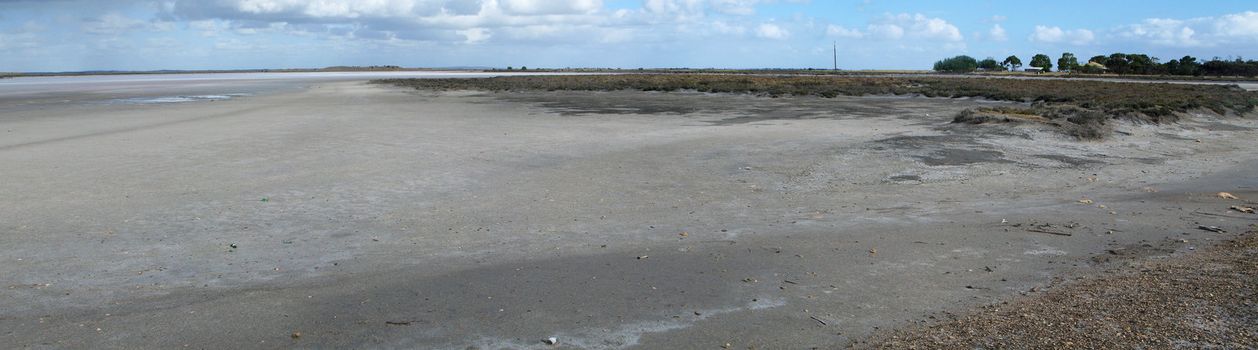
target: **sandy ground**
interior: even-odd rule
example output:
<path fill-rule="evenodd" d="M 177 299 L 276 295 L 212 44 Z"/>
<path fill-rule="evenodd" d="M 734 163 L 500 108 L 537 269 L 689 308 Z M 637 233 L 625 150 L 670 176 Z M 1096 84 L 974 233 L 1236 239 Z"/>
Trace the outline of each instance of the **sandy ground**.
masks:
<path fill-rule="evenodd" d="M 1097 349 L 1133 348 L 1252 349 L 1258 342 L 1258 306 L 1254 303 L 1258 292 L 1258 232 L 1251 232 L 1243 236 L 1197 253 L 1127 259 L 1116 251 L 1107 257 L 1124 261 L 1115 267 L 1094 273 L 1083 273 L 1032 296 L 991 305 L 963 316 L 941 315 L 950 318 L 947 322 L 896 330 L 853 344 L 890 349 L 940 349 L 947 348 L 996 349 L 1019 348 L 1050 349 L 1074 348 Z"/>
<path fill-rule="evenodd" d="M 14 347 L 51 348 L 798 348 L 846 346 L 885 329 L 918 323 L 939 312 L 958 312 L 1020 296 L 1063 275 L 1093 268 L 1108 250 L 1147 256 L 1182 253 L 1232 237 L 1258 218 L 1227 209 L 1258 198 L 1257 120 L 1197 116 L 1175 126 L 1121 125 L 1122 134 L 1102 143 L 1073 141 L 1032 127 L 949 125 L 954 112 L 990 101 L 883 97 L 821 99 L 650 93 L 426 93 L 341 81 L 306 89 L 215 101 L 152 105 L 69 104 L 3 109 L 20 101 L 0 100 L 0 340 Z M 1197 225 L 1216 225 L 1230 233 L 1202 232 Z M 1220 200 L 1218 191 L 1229 191 L 1243 200 Z"/>

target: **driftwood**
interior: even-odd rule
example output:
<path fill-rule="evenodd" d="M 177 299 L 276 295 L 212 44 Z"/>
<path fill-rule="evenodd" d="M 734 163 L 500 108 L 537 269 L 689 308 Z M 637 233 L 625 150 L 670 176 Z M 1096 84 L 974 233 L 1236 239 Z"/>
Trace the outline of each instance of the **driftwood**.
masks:
<path fill-rule="evenodd" d="M 1072 236 L 1072 234 L 1070 233 L 1051 231 L 1032 228 L 1028 228 L 1027 231 L 1031 232 L 1044 233 L 1062 236 Z"/>

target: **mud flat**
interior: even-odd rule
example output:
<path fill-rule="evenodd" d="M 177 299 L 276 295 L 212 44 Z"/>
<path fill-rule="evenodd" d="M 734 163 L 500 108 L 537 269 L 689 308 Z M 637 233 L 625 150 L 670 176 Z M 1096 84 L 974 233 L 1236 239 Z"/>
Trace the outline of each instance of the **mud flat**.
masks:
<path fill-rule="evenodd" d="M 1165 126 L 1119 122 L 1105 142 L 1081 142 L 1035 124 L 953 125 L 953 117 L 964 109 L 1022 104 L 967 99 L 906 97 L 763 97 L 729 94 L 636 92 L 429 92 L 347 81 L 228 99 L 155 104 L 56 104 L 4 110 L 0 116 L 0 342 L 16 347 L 85 348 L 654 348 L 828 348 L 856 343 L 880 332 L 1016 298 L 1065 276 L 1106 268 L 1102 258 L 1114 250 L 1146 257 L 1188 254 L 1244 232 L 1257 216 L 1228 210 L 1258 200 L 1257 120 L 1199 114 Z M 1217 198 L 1219 191 L 1234 193 L 1238 200 Z M 1226 233 L 1199 230 L 1215 225 Z"/>

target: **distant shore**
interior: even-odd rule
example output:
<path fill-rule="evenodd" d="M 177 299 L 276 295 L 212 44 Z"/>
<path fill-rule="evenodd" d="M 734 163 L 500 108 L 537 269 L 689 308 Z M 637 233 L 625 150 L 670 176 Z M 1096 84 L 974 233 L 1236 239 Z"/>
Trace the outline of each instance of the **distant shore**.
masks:
<path fill-rule="evenodd" d="M 1152 80 L 1230 82 L 1258 82 L 1258 77 L 1226 76 L 1134 75 L 1106 74 L 1093 74 L 1050 72 L 1046 73 L 1012 72 L 941 73 L 928 70 L 843 70 L 800 68 L 729 69 L 711 68 L 636 68 L 632 69 L 612 68 L 548 68 L 444 67 L 412 68 L 396 66 L 334 66 L 321 68 L 240 69 L 194 70 L 153 70 L 141 71 L 119 70 L 64 71 L 56 72 L 0 72 L 0 78 L 64 76 L 175 74 L 259 73 L 363 72 L 432 72 L 436 71 L 463 72 L 517 73 L 521 72 L 538 73 L 630 73 L 653 74 L 734 74 L 757 75 L 815 75 L 864 76 L 957 76 L 980 77 L 1015 77 L 1038 78 Z"/>
<path fill-rule="evenodd" d="M 474 67 L 470 68 L 464 67 L 442 68 L 408 68 L 392 66 L 368 66 L 364 67 L 352 66 L 334 66 L 336 67 L 314 68 L 267 69 L 234 69 L 212 70 L 161 70 L 139 71 L 117 70 L 70 71 L 62 72 L 0 72 L 0 78 L 27 77 L 107 75 L 138 75 L 161 74 L 208 74 L 231 73 L 305 73 L 328 72 L 421 72 L 444 71 L 458 71 L 477 72 L 488 71 L 484 68 Z"/>

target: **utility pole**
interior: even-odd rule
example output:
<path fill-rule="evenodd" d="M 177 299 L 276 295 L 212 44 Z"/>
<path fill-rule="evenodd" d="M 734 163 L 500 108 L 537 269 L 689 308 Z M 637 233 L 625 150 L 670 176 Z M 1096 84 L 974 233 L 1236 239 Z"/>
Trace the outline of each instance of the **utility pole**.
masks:
<path fill-rule="evenodd" d="M 837 41 L 833 41 L 833 70 L 837 71 Z"/>

